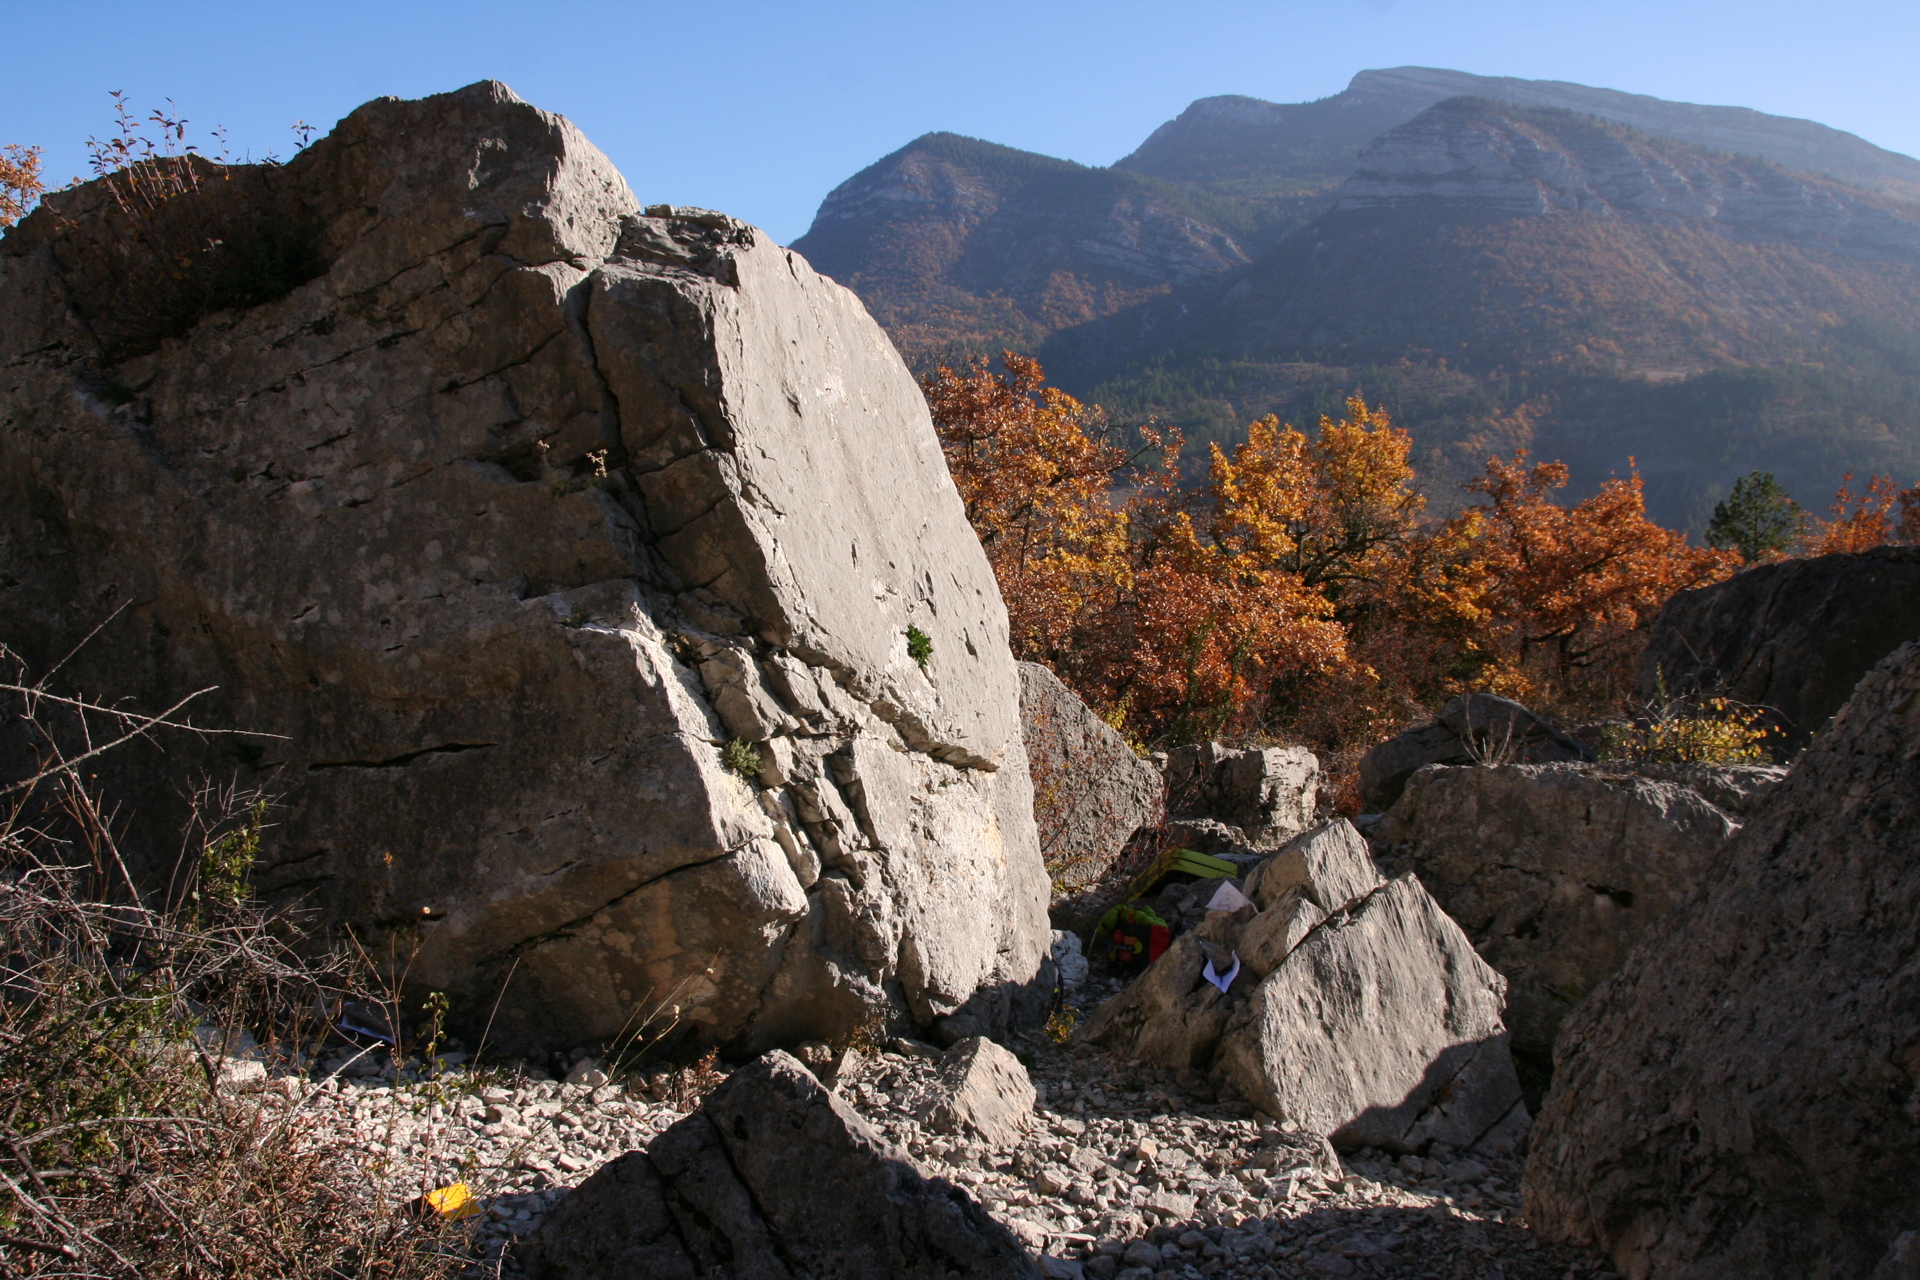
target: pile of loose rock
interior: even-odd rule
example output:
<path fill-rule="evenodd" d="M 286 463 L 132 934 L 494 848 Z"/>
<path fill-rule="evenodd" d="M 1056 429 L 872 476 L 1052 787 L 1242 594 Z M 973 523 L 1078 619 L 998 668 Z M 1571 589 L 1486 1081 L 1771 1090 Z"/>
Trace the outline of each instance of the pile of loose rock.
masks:
<path fill-rule="evenodd" d="M 1032 1107 L 979 1105 L 1007 1099 L 988 1086 L 1005 1078 L 976 1060 L 1013 1055 L 977 1042 L 947 1051 L 901 1039 L 818 1068 L 850 1110 L 926 1177 L 959 1187 L 1039 1258 L 1049 1274 L 1100 1278 L 1398 1276 L 1547 1278 L 1602 1270 L 1594 1254 L 1538 1241 L 1520 1220 L 1519 1163 L 1434 1147 L 1426 1158 L 1361 1149 L 1338 1157 L 1323 1139 L 1283 1128 L 1239 1102 L 1180 1084 L 1170 1072 L 1040 1037 L 1029 1047 Z M 694 1097 L 660 1100 L 639 1080 L 591 1086 L 506 1075 L 453 1073 L 433 1083 L 333 1077 L 315 1085 L 288 1078 L 249 1084 L 266 1107 L 297 1107 L 355 1140 L 401 1201 L 429 1187 L 465 1180 L 484 1208 L 475 1225 L 476 1264 L 487 1274 L 527 1277 L 532 1240 L 581 1183 L 625 1153 L 643 1149 L 698 1109 Z"/>

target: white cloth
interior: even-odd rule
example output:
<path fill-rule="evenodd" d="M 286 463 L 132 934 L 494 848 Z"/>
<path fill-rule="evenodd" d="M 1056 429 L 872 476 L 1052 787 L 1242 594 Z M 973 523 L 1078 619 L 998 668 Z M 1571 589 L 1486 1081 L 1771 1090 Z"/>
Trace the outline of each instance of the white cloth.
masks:
<path fill-rule="evenodd" d="M 1203 969 L 1203 977 L 1218 988 L 1222 993 L 1226 993 L 1241 968 L 1241 961 L 1235 952 L 1232 956 L 1232 966 L 1224 976 L 1218 973 L 1212 959 L 1208 959 Z"/>
<path fill-rule="evenodd" d="M 1242 908 L 1255 905 L 1245 894 L 1240 891 L 1230 879 L 1224 879 L 1207 904 L 1207 911 L 1233 912 Z"/>

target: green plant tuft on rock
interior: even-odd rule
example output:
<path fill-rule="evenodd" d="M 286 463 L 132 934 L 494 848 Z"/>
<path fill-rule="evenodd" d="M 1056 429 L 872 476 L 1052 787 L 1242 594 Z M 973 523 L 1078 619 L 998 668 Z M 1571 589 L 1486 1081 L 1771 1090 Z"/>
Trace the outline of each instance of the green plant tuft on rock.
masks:
<path fill-rule="evenodd" d="M 908 654 L 922 670 L 926 670 L 932 651 L 932 639 L 916 626 L 910 624 L 906 632 Z"/>
<path fill-rule="evenodd" d="M 722 761 L 725 767 L 746 778 L 756 778 L 761 765 L 761 756 L 757 746 L 740 739 L 732 739 L 722 750 Z"/>

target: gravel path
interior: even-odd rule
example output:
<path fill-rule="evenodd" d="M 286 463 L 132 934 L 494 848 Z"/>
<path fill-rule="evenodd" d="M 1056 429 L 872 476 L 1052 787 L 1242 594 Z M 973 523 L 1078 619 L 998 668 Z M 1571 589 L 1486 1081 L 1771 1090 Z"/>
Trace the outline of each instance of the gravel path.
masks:
<path fill-rule="evenodd" d="M 858 1112 L 928 1172 L 964 1185 L 1047 1261 L 1049 1275 L 1138 1280 L 1202 1277 L 1401 1277 L 1452 1280 L 1612 1278 L 1598 1255 L 1538 1241 L 1520 1218 L 1519 1165 L 1440 1156 L 1429 1160 L 1362 1151 L 1338 1159 L 1319 1140 L 1283 1132 L 1242 1104 L 1184 1090 L 1160 1072 L 1042 1039 L 1031 1047 L 1031 1073 L 1041 1099 L 1034 1129 L 1016 1148 L 995 1150 L 925 1129 L 918 1118 L 938 1073 L 938 1050 L 902 1041 L 844 1062 L 834 1085 Z M 661 1076 L 654 1079 L 663 1100 L 642 1084 L 560 1083 L 492 1072 L 475 1077 L 457 1071 L 432 1084 L 335 1076 L 314 1087 L 296 1079 L 248 1082 L 274 1108 L 299 1107 L 329 1131 L 349 1133 L 398 1200 L 446 1183 L 466 1181 L 485 1208 L 476 1237 L 484 1275 L 518 1276 L 512 1242 L 534 1230 L 554 1203 L 604 1162 L 651 1139 L 698 1103 Z"/>

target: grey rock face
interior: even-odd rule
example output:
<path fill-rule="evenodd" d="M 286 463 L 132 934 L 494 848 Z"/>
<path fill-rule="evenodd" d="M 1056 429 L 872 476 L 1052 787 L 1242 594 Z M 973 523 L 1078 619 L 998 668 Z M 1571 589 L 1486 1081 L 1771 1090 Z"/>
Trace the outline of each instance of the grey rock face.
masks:
<path fill-rule="evenodd" d="M 911 375 L 855 298 L 752 229 L 720 215 L 659 207 L 642 214 L 618 175 L 572 126 L 489 83 L 418 102 L 374 101 L 283 168 L 236 170 L 229 191 L 310 225 L 321 272 L 277 297 L 206 315 L 114 364 L 93 331 L 131 287 L 105 274 L 118 224 L 97 184 L 56 196 L 0 245 L 1 552 L 15 582 L 0 595 L 0 632 L 44 665 L 124 602 L 131 606 L 66 669 L 76 686 L 159 705 L 212 684 L 199 721 L 272 732 L 256 775 L 285 797 L 259 882 L 416 955 L 412 980 L 453 994 L 457 1018 L 477 1025 L 498 998 L 493 1044 L 525 1052 L 612 1036 L 648 1020 L 739 1051 L 845 1034 L 873 1014 L 961 1037 L 1044 1012 L 1045 896 L 1003 611 Z M 164 806 L 182 771 L 232 772 L 234 762 L 185 743 L 164 762 L 129 758 L 142 822 L 128 850 L 164 878 L 179 827 Z M 906 651 L 909 625 L 932 638 L 924 669 Z"/>
<path fill-rule="evenodd" d="M 1137 829 L 1157 823 L 1165 812 L 1165 785 L 1153 765 L 1137 756 L 1122 736 L 1100 718 L 1050 670 L 1037 664 L 1020 662 L 1022 732 L 1034 787 L 1035 819 L 1042 855 L 1051 875 L 1069 890 L 1087 887 L 1107 871 Z"/>
<path fill-rule="evenodd" d="M 1005 1048 L 986 1037 L 972 1037 L 949 1048 L 941 1082 L 942 1094 L 930 1109 L 929 1124 L 937 1131 L 947 1133 L 972 1133 L 992 1147 L 1003 1148 L 1016 1144 L 1032 1125 L 1036 1093 L 1025 1067 Z"/>
<path fill-rule="evenodd" d="M 1312 752 L 1302 747 L 1233 749 L 1211 742 L 1177 748 L 1168 754 L 1165 773 L 1170 808 L 1182 818 L 1213 819 L 1238 829 L 1246 845 L 1256 849 L 1274 849 L 1307 829 L 1315 816 L 1320 764 Z"/>
<path fill-rule="evenodd" d="M 1560 764 L 1460 768 L 1428 767 L 1411 776 L 1382 837 L 1472 941 L 1477 953 L 1509 980 L 1505 1018 L 1516 1051 L 1536 1055 L 1544 1066 L 1565 1013 L 1619 966 L 1648 924 L 1698 885 L 1715 853 L 1738 826 L 1738 818 L 1705 799 L 1701 790 L 1738 797 L 1776 785 L 1785 771 L 1770 766 L 1647 766 Z"/>
<path fill-rule="evenodd" d="M 1902 1239 L 1920 1220 L 1920 1185 L 1912 1176 L 1913 1153 L 1920 1144 L 1920 993 L 1909 960 L 1920 944 L 1920 647 L 1910 642 L 1873 670 L 1756 816 L 1725 845 L 1693 893 L 1649 927 L 1623 967 L 1566 1019 L 1556 1054 L 1556 1079 L 1534 1137 L 1526 1180 L 1528 1221 L 1551 1238 L 1597 1242 L 1624 1275 L 1768 1280 L 1819 1274 L 1838 1278 L 1903 1273 L 1914 1252 Z"/>
<path fill-rule="evenodd" d="M 947 1277 L 1038 1277 L 1027 1251 L 962 1190 L 943 1180 L 929 1180 L 791 1057 L 776 1051 L 742 1068 L 708 1098 L 701 1109 L 657 1137 L 647 1152 L 629 1152 L 588 1179 L 549 1216 L 533 1246 L 530 1269 L 544 1280 L 625 1280 L 629 1277 L 714 1277 L 718 1280 L 880 1280 Z"/>
<path fill-rule="evenodd" d="M 1910 262 L 1920 251 L 1920 228 L 1908 214 L 1853 189 L 1790 173 L 1754 158 L 1672 148 L 1653 138 L 1554 108 L 1529 113 L 1469 100 L 1441 103 L 1362 147 L 1355 170 L 1341 189 L 1336 208 L 1342 212 L 1435 208 L 1508 217 L 1578 212 L 1646 222 L 1712 224 L 1730 234 L 1824 241 L 1843 252 Z"/>
<path fill-rule="evenodd" d="M 1397 801 L 1408 778 L 1419 769 L 1431 764 L 1539 763 L 1592 760 L 1593 752 L 1517 702 L 1490 694 L 1469 694 L 1453 699 L 1443 707 L 1433 723 L 1404 732 L 1364 753 L 1359 764 L 1361 797 L 1372 811 L 1385 811 Z"/>
<path fill-rule="evenodd" d="M 1636 696 L 1651 702 L 1662 690 L 1677 700 L 1720 696 L 1765 709 L 1780 732 L 1781 758 L 1802 746 L 1849 697 L 1862 676 L 1897 646 L 1920 635 L 1920 547 L 1882 547 L 1867 552 L 1800 559 L 1753 567 L 1725 581 L 1675 595 L 1655 618 L 1641 662 Z"/>
<path fill-rule="evenodd" d="M 1511 1151 L 1528 1122 L 1500 1016 L 1506 981 L 1476 955 L 1464 934 L 1411 876 L 1383 882 L 1359 834 L 1342 819 L 1299 837 L 1247 878 L 1253 907 L 1214 916 L 1184 935 L 1123 993 L 1098 1009 L 1080 1033 L 1088 1041 L 1168 1069 L 1203 1072 L 1289 1125 L 1331 1137 L 1336 1144 L 1408 1151 L 1436 1142 Z M 1236 956 L 1242 972 L 1224 993 L 1203 977 L 1204 964 Z"/>

